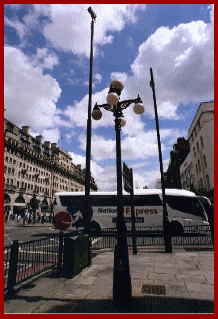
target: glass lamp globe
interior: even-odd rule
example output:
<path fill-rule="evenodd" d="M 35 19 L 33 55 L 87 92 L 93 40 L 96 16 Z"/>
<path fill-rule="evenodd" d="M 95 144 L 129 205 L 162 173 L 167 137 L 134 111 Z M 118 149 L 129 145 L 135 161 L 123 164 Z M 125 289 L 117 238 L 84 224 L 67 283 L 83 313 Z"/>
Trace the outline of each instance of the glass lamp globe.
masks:
<path fill-rule="evenodd" d="M 145 109 L 142 103 L 139 102 L 135 104 L 133 108 L 134 112 L 137 114 L 142 114 L 143 113 Z"/>
<path fill-rule="evenodd" d="M 108 104 L 112 106 L 117 105 L 118 101 L 119 103 L 119 98 L 117 94 L 118 93 L 112 92 L 110 92 L 107 96 L 107 98 L 106 99 Z"/>
<path fill-rule="evenodd" d="M 124 117 L 120 117 L 119 120 L 120 118 L 120 123 L 121 127 L 124 127 L 126 125 L 126 121 Z"/>
<path fill-rule="evenodd" d="M 102 111 L 101 113 L 100 109 L 94 109 L 92 113 L 92 118 L 95 120 L 100 120 L 102 116 Z"/>
<path fill-rule="evenodd" d="M 119 90 L 121 92 L 122 91 L 124 87 L 123 83 L 119 80 L 112 80 L 111 84 L 109 85 L 112 87 Z"/>

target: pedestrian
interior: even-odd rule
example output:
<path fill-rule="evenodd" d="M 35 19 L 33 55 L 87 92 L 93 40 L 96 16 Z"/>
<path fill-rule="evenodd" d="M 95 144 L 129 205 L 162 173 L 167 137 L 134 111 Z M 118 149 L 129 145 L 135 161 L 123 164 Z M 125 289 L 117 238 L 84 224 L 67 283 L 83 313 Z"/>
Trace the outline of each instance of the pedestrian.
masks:
<path fill-rule="evenodd" d="M 19 213 L 18 217 L 17 222 L 18 224 L 21 219 L 21 215 Z"/>

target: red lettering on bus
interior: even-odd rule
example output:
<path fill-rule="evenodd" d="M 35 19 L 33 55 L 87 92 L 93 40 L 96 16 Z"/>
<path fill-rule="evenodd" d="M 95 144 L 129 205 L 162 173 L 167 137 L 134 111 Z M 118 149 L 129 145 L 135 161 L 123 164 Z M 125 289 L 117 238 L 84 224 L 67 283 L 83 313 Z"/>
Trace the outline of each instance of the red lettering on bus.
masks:
<path fill-rule="evenodd" d="M 130 207 L 126 207 L 126 213 L 127 215 L 130 214 Z"/>

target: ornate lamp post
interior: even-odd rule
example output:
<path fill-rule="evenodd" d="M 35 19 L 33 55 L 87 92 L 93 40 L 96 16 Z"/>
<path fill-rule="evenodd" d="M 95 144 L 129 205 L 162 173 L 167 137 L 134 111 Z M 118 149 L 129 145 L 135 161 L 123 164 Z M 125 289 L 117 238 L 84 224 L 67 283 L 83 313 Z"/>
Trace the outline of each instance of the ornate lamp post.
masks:
<path fill-rule="evenodd" d="M 99 105 L 96 104 L 92 113 L 92 118 L 95 120 L 100 120 L 102 116 L 101 108 L 103 107 L 106 110 L 112 112 L 115 118 L 116 146 L 116 156 L 117 178 L 117 220 L 116 224 L 117 232 L 117 243 L 115 247 L 114 256 L 113 290 L 113 299 L 115 307 L 122 309 L 128 310 L 132 309 L 132 303 L 131 280 L 129 267 L 129 263 L 127 239 L 127 229 L 125 224 L 123 204 L 122 185 L 121 149 L 120 130 L 126 123 L 122 111 L 128 107 L 133 103 L 135 103 L 134 108 L 133 107 L 135 113 L 140 114 L 144 112 L 144 107 L 139 96 L 135 99 L 131 100 L 119 101 L 120 95 L 123 88 L 122 82 L 118 80 L 113 80 L 110 85 L 110 89 L 107 96 L 107 104 Z"/>

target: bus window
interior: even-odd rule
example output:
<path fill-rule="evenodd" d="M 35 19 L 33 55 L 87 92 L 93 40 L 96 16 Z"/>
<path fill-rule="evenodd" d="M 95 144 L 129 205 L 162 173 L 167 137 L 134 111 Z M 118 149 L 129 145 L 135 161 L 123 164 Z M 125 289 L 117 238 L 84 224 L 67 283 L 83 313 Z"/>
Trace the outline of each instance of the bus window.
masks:
<path fill-rule="evenodd" d="M 162 206 L 162 203 L 160 198 L 159 195 L 134 195 L 134 206 Z M 124 197 L 124 206 L 130 206 L 130 196 L 126 195 Z"/>
<path fill-rule="evenodd" d="M 96 195 L 91 195 L 91 202 L 92 206 L 117 206 L 117 203 L 116 196 L 112 195 L 103 195 L 99 196 L 99 195 L 94 196 Z"/>
<path fill-rule="evenodd" d="M 197 198 L 188 197 L 176 196 L 168 196 L 170 195 L 166 196 L 166 201 L 170 208 L 182 212 L 189 214 L 195 215 L 196 216 L 205 217 L 204 215 L 204 211 L 202 206 L 198 200 Z"/>

